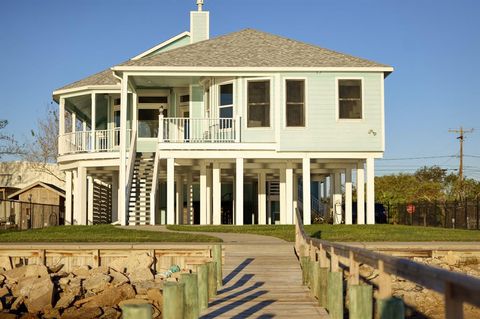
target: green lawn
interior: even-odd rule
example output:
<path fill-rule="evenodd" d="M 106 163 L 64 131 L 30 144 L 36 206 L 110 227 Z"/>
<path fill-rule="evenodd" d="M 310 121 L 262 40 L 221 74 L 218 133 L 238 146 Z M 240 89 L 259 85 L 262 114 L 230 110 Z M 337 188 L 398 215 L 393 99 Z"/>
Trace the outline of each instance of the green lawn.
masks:
<path fill-rule="evenodd" d="M 14 230 L 0 231 L 0 242 L 217 242 L 222 241 L 218 238 L 204 235 L 179 233 L 161 232 L 122 229 L 111 225 L 95 225 L 93 226 L 59 226 L 40 229 L 18 231 Z"/>
<path fill-rule="evenodd" d="M 371 242 L 376 241 L 404 242 L 413 241 L 480 241 L 480 231 L 474 230 L 464 230 L 414 226 L 394 225 L 337 225 L 320 224 L 306 226 L 305 229 L 308 234 L 314 237 L 332 241 L 356 242 L 361 241 Z M 221 226 L 182 226 L 174 225 L 166 227 L 171 230 L 206 232 L 224 232 L 245 233 L 274 236 L 289 241 L 294 241 L 295 237 L 295 230 L 294 226 L 280 225 L 268 225 L 262 226 L 256 225 L 234 226 L 223 225 Z"/>

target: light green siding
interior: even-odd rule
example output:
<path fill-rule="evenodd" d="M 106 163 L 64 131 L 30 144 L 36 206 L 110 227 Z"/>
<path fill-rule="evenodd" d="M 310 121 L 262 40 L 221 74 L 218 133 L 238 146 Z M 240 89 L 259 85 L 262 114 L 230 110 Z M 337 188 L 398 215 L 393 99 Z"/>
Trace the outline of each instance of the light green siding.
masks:
<path fill-rule="evenodd" d="M 167 45 L 152 53 L 151 55 L 155 55 L 164 52 L 180 47 L 190 44 L 190 36 L 186 35 L 185 36 Z"/>
<path fill-rule="evenodd" d="M 382 105 L 382 89 L 383 73 L 321 73 L 315 74 L 282 74 L 282 88 L 286 87 L 284 83 L 287 77 L 306 78 L 306 128 L 285 128 L 285 103 L 283 94 L 280 109 L 282 113 L 279 147 L 280 151 L 349 151 L 353 152 L 382 151 L 382 144 L 384 133 L 382 129 L 383 114 Z M 337 120 L 337 113 L 336 88 L 337 78 L 361 78 L 363 85 L 363 120 Z"/>
<path fill-rule="evenodd" d="M 204 116 L 204 111 L 203 96 L 204 92 L 202 87 L 198 86 L 192 86 L 191 89 L 191 113 L 190 117 L 193 118 L 203 118 Z"/>

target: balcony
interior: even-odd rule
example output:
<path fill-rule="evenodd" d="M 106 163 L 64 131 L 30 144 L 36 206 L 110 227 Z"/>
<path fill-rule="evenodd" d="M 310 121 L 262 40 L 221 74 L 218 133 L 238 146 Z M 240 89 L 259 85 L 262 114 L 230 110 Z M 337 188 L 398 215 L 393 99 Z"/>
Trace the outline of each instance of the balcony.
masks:
<path fill-rule="evenodd" d="M 67 133 L 58 137 L 58 145 L 59 155 L 99 152 L 111 152 L 119 150 L 120 138 L 120 128 L 113 128 L 115 129 L 88 131 L 80 131 Z M 127 135 L 130 136 L 132 130 L 127 130 Z M 127 138 L 127 142 L 131 139 Z"/>
<path fill-rule="evenodd" d="M 159 125 L 159 142 L 180 143 L 239 143 L 241 135 L 240 132 L 240 118 L 181 118 L 177 117 L 173 118 L 164 118 L 160 116 Z"/>

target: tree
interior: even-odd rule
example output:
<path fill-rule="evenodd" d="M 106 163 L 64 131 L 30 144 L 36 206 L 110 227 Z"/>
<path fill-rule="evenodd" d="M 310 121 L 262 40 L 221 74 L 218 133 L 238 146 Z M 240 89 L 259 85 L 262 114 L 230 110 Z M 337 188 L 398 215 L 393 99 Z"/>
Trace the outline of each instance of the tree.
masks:
<path fill-rule="evenodd" d="M 57 163 L 58 147 L 59 117 L 57 108 L 51 104 L 47 107 L 45 116 L 37 120 L 37 128 L 31 131 L 32 141 L 31 139 L 29 151 L 24 155 L 24 159 L 30 163 L 32 169 L 50 174 L 60 181 L 64 181 L 64 178 L 55 171 L 51 169 L 51 164 Z"/>
<path fill-rule="evenodd" d="M 21 148 L 18 143 L 13 136 L 4 132 L 3 131 L 8 124 L 8 120 L 2 119 L 0 121 L 0 159 L 4 156 L 16 156 L 21 152 Z"/>

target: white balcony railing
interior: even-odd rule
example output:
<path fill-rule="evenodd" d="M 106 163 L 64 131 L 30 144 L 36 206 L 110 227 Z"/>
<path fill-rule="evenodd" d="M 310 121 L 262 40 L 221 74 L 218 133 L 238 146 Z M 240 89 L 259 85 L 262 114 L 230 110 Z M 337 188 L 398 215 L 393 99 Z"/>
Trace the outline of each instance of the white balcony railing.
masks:
<path fill-rule="evenodd" d="M 160 115 L 159 126 L 159 133 L 160 142 L 183 143 L 227 143 L 240 142 L 240 118 L 164 118 Z"/>
<path fill-rule="evenodd" d="M 120 138 L 120 128 L 115 128 L 113 129 L 89 131 L 80 131 L 68 133 L 59 136 L 59 144 L 58 146 L 60 155 L 93 152 L 110 152 L 119 150 Z M 131 130 L 127 130 L 127 137 L 128 145 L 130 142 Z"/>

